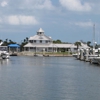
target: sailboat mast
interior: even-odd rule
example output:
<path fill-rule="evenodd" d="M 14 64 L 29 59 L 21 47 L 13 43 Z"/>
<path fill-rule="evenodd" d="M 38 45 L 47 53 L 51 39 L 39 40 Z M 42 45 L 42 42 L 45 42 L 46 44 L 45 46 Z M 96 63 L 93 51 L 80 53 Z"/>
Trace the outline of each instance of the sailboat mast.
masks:
<path fill-rule="evenodd" d="M 93 47 L 95 50 L 95 23 L 93 26 Z"/>

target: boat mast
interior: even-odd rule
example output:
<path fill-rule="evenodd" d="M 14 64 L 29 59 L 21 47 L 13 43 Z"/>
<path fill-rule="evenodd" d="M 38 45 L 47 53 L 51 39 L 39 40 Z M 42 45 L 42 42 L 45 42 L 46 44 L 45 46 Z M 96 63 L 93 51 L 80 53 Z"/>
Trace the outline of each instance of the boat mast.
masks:
<path fill-rule="evenodd" d="M 95 23 L 93 26 L 93 49 L 95 49 Z"/>

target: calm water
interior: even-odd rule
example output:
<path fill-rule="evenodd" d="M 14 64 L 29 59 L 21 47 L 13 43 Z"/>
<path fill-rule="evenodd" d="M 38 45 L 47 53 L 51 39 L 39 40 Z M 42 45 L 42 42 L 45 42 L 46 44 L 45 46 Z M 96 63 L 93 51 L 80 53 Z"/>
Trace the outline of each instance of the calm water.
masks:
<path fill-rule="evenodd" d="M 89 64 L 91 63 L 76 60 L 72 57 L 26 57 L 12 57 L 8 60 L 6 60 L 0 61 L 0 100 L 100 100 L 100 66 L 94 65 Z"/>

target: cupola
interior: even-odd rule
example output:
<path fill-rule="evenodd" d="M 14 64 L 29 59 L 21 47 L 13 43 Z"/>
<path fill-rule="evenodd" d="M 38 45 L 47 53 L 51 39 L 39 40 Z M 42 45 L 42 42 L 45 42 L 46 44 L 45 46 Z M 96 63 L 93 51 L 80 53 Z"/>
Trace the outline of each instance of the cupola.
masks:
<path fill-rule="evenodd" d="M 37 32 L 37 35 L 44 35 L 44 31 L 41 27 Z"/>

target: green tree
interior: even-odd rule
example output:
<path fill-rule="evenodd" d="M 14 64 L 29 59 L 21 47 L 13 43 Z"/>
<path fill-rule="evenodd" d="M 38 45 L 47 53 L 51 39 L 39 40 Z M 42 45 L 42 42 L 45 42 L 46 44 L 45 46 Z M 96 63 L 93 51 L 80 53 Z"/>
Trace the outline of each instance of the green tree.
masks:
<path fill-rule="evenodd" d="M 8 42 L 8 39 L 7 39 L 4 41 Z"/>
<path fill-rule="evenodd" d="M 54 40 L 53 43 L 60 43 L 58 44 L 62 43 L 61 40 L 57 39 L 58 40 Z"/>
<path fill-rule="evenodd" d="M 89 40 L 87 43 L 87 46 L 91 47 L 90 46 L 91 42 Z"/>
<path fill-rule="evenodd" d="M 22 52 L 24 48 L 24 44 L 25 46 L 28 42 L 28 37 L 27 37 L 24 39 L 23 40 L 20 45 L 20 49 Z"/>
<path fill-rule="evenodd" d="M 26 42 L 28 42 L 28 37 L 26 37 Z"/>
<path fill-rule="evenodd" d="M 0 43 L 3 42 L 0 38 Z"/>

